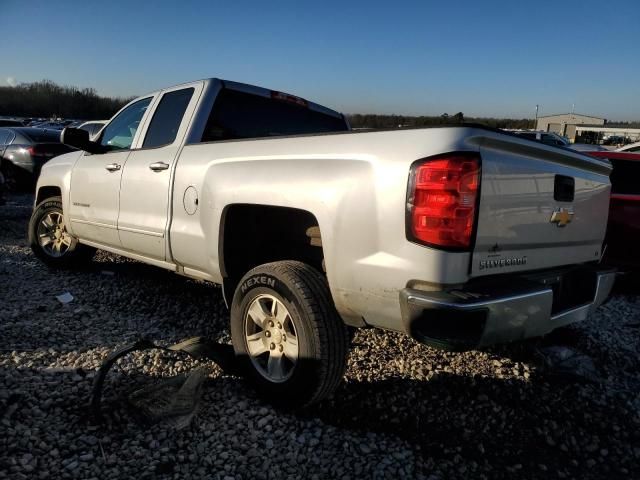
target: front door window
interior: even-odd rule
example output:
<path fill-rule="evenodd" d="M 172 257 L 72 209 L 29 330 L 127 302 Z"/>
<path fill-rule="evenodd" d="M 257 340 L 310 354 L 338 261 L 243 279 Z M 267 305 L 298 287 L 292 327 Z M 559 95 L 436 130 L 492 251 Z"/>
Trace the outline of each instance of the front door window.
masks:
<path fill-rule="evenodd" d="M 151 102 L 152 97 L 148 97 L 132 104 L 120 113 L 106 126 L 101 135 L 99 143 L 109 151 L 130 149 L 137 130 L 146 110 Z"/>

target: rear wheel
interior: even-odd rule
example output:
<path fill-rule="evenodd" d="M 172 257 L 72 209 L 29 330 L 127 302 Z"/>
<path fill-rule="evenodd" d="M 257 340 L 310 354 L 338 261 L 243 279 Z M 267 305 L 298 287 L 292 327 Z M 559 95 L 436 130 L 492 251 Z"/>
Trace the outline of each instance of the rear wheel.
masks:
<path fill-rule="evenodd" d="M 79 244 L 78 240 L 67 231 L 60 197 L 50 197 L 41 202 L 35 209 L 30 219 L 28 235 L 30 246 L 35 255 L 47 265 L 53 267 L 68 267 L 90 260 L 95 251 L 93 248 Z"/>
<path fill-rule="evenodd" d="M 231 309 L 231 329 L 234 348 L 246 376 L 268 401 L 281 406 L 297 408 L 315 403 L 330 395 L 338 386 L 345 370 L 348 350 L 348 331 L 335 309 L 326 280 L 319 272 L 304 263 L 293 261 L 280 261 L 259 266 L 246 274 L 237 286 Z"/>

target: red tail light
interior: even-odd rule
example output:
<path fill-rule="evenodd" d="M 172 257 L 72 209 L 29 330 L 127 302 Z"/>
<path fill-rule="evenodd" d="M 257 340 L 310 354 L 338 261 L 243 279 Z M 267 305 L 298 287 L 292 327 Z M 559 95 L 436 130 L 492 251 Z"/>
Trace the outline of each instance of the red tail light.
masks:
<path fill-rule="evenodd" d="M 409 185 L 407 207 L 407 233 L 411 240 L 430 246 L 459 249 L 470 248 L 474 228 L 480 179 L 480 158 L 477 153 L 463 152 L 448 154 L 430 158 L 413 166 Z"/>
<path fill-rule="evenodd" d="M 56 153 L 50 150 L 44 145 L 34 145 L 36 146 L 31 146 L 26 149 L 29 154 L 33 156 L 37 156 L 52 157 L 56 155 Z"/>

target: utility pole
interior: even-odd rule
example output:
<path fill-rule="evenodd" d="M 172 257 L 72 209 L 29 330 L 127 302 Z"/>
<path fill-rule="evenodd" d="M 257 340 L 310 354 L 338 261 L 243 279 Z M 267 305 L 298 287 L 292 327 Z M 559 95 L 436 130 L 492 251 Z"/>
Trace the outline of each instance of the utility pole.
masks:
<path fill-rule="evenodd" d="M 538 114 L 539 106 L 540 105 L 536 104 L 535 117 L 534 131 L 536 129 L 537 129 Z"/>

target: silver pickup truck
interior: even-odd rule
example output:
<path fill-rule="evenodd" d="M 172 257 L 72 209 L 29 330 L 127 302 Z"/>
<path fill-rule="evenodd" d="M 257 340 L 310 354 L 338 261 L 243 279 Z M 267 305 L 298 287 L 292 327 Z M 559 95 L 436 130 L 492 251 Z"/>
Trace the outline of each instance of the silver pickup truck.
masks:
<path fill-rule="evenodd" d="M 306 405 L 330 395 L 343 376 L 349 345 L 349 327 L 375 327 L 404 332 L 423 344 L 461 350 L 543 335 L 558 327 L 586 318 L 609 294 L 615 274 L 600 267 L 609 201 L 610 163 L 479 126 L 460 126 L 355 133 L 341 114 L 293 95 L 228 81 L 207 79 L 151 93 L 127 104 L 90 141 L 87 132 L 66 128 L 61 141 L 80 150 L 49 160 L 40 173 L 29 234 L 32 251 L 49 266 L 66 267 L 89 259 L 97 247 L 191 277 L 221 284 L 230 311 L 233 345 L 249 379 L 272 401 L 287 405 Z"/>

